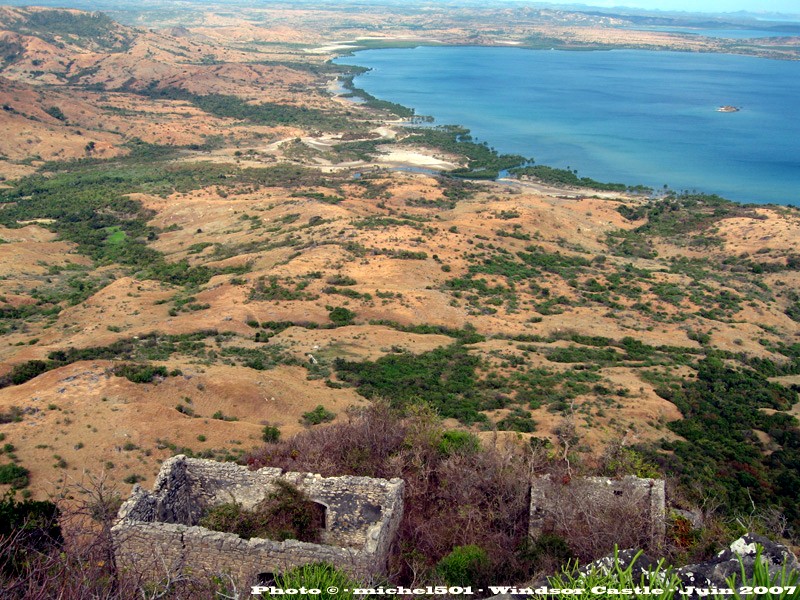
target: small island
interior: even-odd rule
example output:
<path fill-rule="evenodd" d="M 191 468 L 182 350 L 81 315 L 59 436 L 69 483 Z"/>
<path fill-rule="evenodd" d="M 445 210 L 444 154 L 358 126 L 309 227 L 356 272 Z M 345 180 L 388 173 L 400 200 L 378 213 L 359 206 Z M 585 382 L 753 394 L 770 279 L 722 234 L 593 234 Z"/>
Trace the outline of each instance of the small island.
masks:
<path fill-rule="evenodd" d="M 724 112 L 726 113 L 739 112 L 741 109 L 738 107 L 730 105 L 724 105 L 717 108 L 717 112 Z"/>

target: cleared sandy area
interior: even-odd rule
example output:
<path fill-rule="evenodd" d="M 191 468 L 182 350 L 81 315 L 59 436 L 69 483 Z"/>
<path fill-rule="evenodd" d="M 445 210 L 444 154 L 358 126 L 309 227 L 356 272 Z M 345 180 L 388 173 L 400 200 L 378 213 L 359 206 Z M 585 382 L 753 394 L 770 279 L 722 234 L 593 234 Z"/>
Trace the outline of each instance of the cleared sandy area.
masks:
<path fill-rule="evenodd" d="M 379 164 L 397 167 L 410 166 L 438 170 L 450 170 L 459 167 L 454 163 L 412 150 L 392 150 L 376 158 Z"/>

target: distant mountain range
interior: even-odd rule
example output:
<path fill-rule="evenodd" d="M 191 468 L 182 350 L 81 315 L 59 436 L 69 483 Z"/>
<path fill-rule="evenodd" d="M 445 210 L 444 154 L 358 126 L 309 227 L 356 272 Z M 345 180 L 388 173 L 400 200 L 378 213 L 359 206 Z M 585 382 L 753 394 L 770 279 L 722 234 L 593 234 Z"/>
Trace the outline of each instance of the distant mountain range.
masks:
<path fill-rule="evenodd" d="M 699 18 L 715 17 L 712 21 L 716 27 L 720 25 L 720 18 L 729 23 L 732 21 L 740 25 L 745 24 L 762 27 L 764 22 L 783 23 L 800 23 L 800 13 L 794 13 L 737 11 L 727 12 L 683 11 L 651 10 L 622 5 L 611 7 L 601 7 L 583 4 L 538 3 L 534 5 L 606 16 L 623 16 L 627 18 L 640 18 L 662 20 L 666 23 L 652 23 L 670 25 L 677 21 L 681 22 L 692 21 L 694 26 L 703 26 L 703 22 L 694 22 Z"/>

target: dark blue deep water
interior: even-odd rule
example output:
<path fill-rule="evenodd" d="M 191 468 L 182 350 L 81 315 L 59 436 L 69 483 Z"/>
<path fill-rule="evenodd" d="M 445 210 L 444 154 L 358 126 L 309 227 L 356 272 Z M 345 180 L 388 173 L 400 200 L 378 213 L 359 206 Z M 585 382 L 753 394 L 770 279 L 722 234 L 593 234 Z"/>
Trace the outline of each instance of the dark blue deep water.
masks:
<path fill-rule="evenodd" d="M 626 50 L 579 52 L 477 47 L 423 47 L 364 51 L 338 61 L 372 68 L 354 83 L 377 97 L 415 108 L 418 115 L 433 115 L 437 124 L 461 124 L 471 129 L 474 136 L 503 152 L 530 156 L 540 164 L 578 169 L 579 175 L 605 181 L 702 191 L 745 202 L 771 202 L 800 205 L 800 62 L 778 61 L 741 56 Z M 721 104 L 741 107 L 738 113 L 715 112 Z"/>

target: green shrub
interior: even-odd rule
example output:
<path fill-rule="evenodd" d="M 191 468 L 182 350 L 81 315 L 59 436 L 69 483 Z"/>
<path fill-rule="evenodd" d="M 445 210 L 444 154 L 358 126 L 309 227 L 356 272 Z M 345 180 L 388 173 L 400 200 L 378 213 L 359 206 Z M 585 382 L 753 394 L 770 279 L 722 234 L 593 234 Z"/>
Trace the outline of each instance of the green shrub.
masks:
<path fill-rule="evenodd" d="M 23 410 L 16 406 L 12 406 L 9 411 L 4 413 L 0 413 L 0 424 L 22 421 Z"/>
<path fill-rule="evenodd" d="M 497 151 L 485 144 L 477 142 L 470 134 L 469 130 L 462 127 L 450 125 L 408 129 L 410 134 L 398 142 L 404 145 L 422 145 L 463 156 L 468 159 L 468 166 L 448 171 L 448 175 L 473 179 L 495 179 L 501 171 L 521 166 L 527 163 L 528 159 L 518 155 L 499 154 Z M 461 191 L 457 189 L 456 194 Z"/>
<path fill-rule="evenodd" d="M 338 376 L 342 380 L 355 385 L 359 394 L 370 399 L 380 397 L 388 399 L 394 407 L 401 408 L 424 401 L 436 409 L 442 417 L 456 418 L 467 424 L 486 420 L 485 416 L 479 412 L 482 408 L 482 400 L 476 390 L 477 380 L 475 371 L 480 359 L 469 354 L 468 349 L 459 343 L 416 355 L 407 353 L 386 355 L 375 361 L 351 362 L 338 358 L 333 362 Z"/>
<path fill-rule="evenodd" d="M 304 493 L 289 482 L 280 479 L 275 481 L 276 489 L 251 510 L 246 510 L 236 503 L 226 503 L 211 508 L 200 520 L 199 525 L 213 530 L 233 533 L 245 539 L 250 539 L 256 537 L 281 541 L 289 539 L 315 543 L 319 541 L 320 532 L 324 525 L 324 508 L 308 499 Z"/>
<path fill-rule="evenodd" d="M 204 95 L 199 95 L 177 88 L 160 88 L 152 87 L 142 92 L 152 97 L 163 99 L 182 100 L 190 102 L 206 113 L 219 117 L 230 118 L 255 124 L 282 125 L 290 125 L 295 127 L 321 129 L 327 131 L 339 131 L 347 123 L 343 116 L 310 108 L 269 102 L 252 104 L 237 96 L 215 93 Z"/>
<path fill-rule="evenodd" d="M 56 106 L 51 106 L 44 109 L 44 112 L 57 119 L 61 121 L 66 121 L 66 116 L 60 108 Z"/>
<path fill-rule="evenodd" d="M 471 454 L 480 451 L 480 441 L 476 436 L 468 432 L 457 430 L 453 430 L 444 432 L 438 444 L 437 448 L 442 455 L 449 456 L 455 454 Z"/>
<path fill-rule="evenodd" d="M 610 444 L 606 449 L 603 456 L 602 469 L 602 474 L 607 476 L 616 477 L 631 475 L 642 478 L 661 478 L 663 475 L 656 466 L 646 461 L 644 457 L 634 449 L 629 447 L 625 447 L 618 444 Z"/>
<path fill-rule="evenodd" d="M 335 274 L 327 279 L 327 283 L 337 286 L 347 286 L 356 285 L 357 281 L 353 278 L 345 275 L 339 274 Z"/>
<path fill-rule="evenodd" d="M 226 416 L 220 409 L 213 414 L 211 418 L 219 420 L 227 421 L 231 422 L 232 421 L 239 421 L 238 417 L 232 416 Z"/>
<path fill-rule="evenodd" d="M 788 296 L 790 303 L 785 310 L 785 314 L 795 321 L 800 322 L 800 296 L 795 292 L 791 292 L 786 296 Z"/>
<path fill-rule="evenodd" d="M 156 366 L 144 364 L 124 364 L 115 367 L 113 370 L 114 375 L 124 377 L 130 381 L 136 383 L 151 383 L 155 377 L 167 377 L 169 374 L 165 366 Z"/>
<path fill-rule="evenodd" d="M 344 326 L 352 324 L 357 314 L 344 307 L 334 307 L 329 312 L 329 317 L 332 322 L 338 326 Z"/>
<path fill-rule="evenodd" d="M 322 405 L 318 405 L 316 408 L 309 412 L 303 413 L 302 418 L 303 425 L 317 425 L 326 422 L 332 421 L 335 417 L 335 413 L 329 411 Z"/>
<path fill-rule="evenodd" d="M 85 48 L 93 43 L 108 51 L 128 49 L 132 35 L 121 31 L 118 25 L 107 15 L 99 12 L 85 13 L 74 13 L 67 10 L 48 10 L 39 12 L 33 12 L 23 20 L 13 21 L 9 28 L 28 34 L 32 34 L 42 38 L 51 43 L 62 44 L 61 39 L 68 39 L 71 43 Z"/>
<path fill-rule="evenodd" d="M 21 466 L 12 463 L 0 466 L 0 484 L 8 484 L 15 488 L 23 488 L 28 486 L 29 482 L 29 471 Z"/>
<path fill-rule="evenodd" d="M 267 443 L 275 443 L 279 441 L 280 437 L 280 431 L 278 427 L 274 426 L 266 425 L 262 430 L 262 440 Z"/>
<path fill-rule="evenodd" d="M 363 585 L 354 581 L 345 573 L 326 563 L 315 563 L 293 568 L 285 573 L 276 577 L 274 587 L 280 589 L 298 589 L 302 587 L 321 590 L 321 594 L 312 597 L 324 600 L 338 600 L 365 599 L 372 598 L 371 594 L 354 596 L 353 588 L 365 587 Z M 273 595 L 265 592 L 259 597 L 263 598 L 286 597 L 282 595 Z M 335 593 L 330 592 L 334 589 L 339 591 Z"/>
<path fill-rule="evenodd" d="M 347 288 L 343 289 L 332 286 L 327 286 L 322 289 L 322 293 L 329 294 L 336 294 L 355 299 L 371 300 L 372 298 L 371 294 L 367 293 L 361 293 L 351 289 Z"/>
<path fill-rule="evenodd" d="M 520 554 L 522 559 L 530 563 L 534 570 L 547 570 L 548 567 L 558 565 L 556 568 L 569 563 L 574 557 L 574 556 L 566 541 L 558 535 L 552 534 L 543 534 L 534 540 L 528 542 Z"/>
<path fill-rule="evenodd" d="M 56 505 L 51 502 L 26 500 L 22 502 L 15 501 L 11 491 L 0 502 L 0 539 L 15 540 L 10 544 L 4 545 L 4 550 L 0 555 L 0 574 L 20 574 L 29 565 L 29 561 L 36 556 L 60 545 L 64 540 L 58 523 L 60 512 Z"/>
<path fill-rule="evenodd" d="M 194 410 L 184 405 L 180 404 L 178 404 L 175 408 L 177 411 L 188 416 L 194 416 Z"/>
<path fill-rule="evenodd" d="M 12 370 L 10 376 L 10 382 L 14 385 L 18 385 L 26 382 L 47 371 L 47 365 L 44 361 L 38 360 L 32 360 L 15 366 Z"/>
<path fill-rule="evenodd" d="M 0 191 L 0 203 L 5 204 L 0 219 L 5 226 L 27 219 L 53 219 L 47 226 L 62 238 L 76 243 L 78 251 L 104 263 L 115 263 L 131 267 L 135 271 L 141 270 L 140 279 L 152 278 L 176 284 L 202 284 L 215 274 L 241 272 L 241 267 L 214 269 L 201 265 L 193 268 L 186 260 L 168 262 L 161 253 L 147 245 L 147 241 L 155 238 L 157 231 L 147 223 L 154 214 L 128 195 L 134 192 L 164 194 L 195 189 L 213 184 L 221 185 L 225 173 L 231 173 L 231 167 L 217 167 L 201 164 L 167 165 L 156 156 L 146 157 L 130 144 L 132 152 L 128 157 L 107 161 L 90 159 L 78 162 L 60 162 L 49 164 L 46 169 L 56 172 L 46 177 L 38 173 L 16 181 L 12 187 Z M 251 180 L 258 175 L 239 173 L 240 179 Z M 94 148 L 89 142 L 87 150 Z M 163 150 L 162 157 L 170 151 Z"/>
<path fill-rule="evenodd" d="M 436 571 L 449 586 L 476 586 L 483 582 L 489 562 L 488 555 L 484 549 L 476 545 L 468 545 L 464 546 L 457 546 L 437 563 Z"/>
<path fill-rule="evenodd" d="M 515 408 L 507 415 L 497 423 L 497 429 L 507 431 L 515 431 L 523 433 L 531 433 L 536 431 L 536 423 L 531 417 L 530 413 L 526 410 L 519 408 Z"/>
<path fill-rule="evenodd" d="M 688 490 L 702 486 L 703 494 L 713 493 L 725 499 L 726 509 L 731 513 L 748 511 L 754 502 L 758 506 L 778 508 L 792 527 L 800 526 L 800 506 L 796 501 L 800 480 L 796 466 L 800 463 L 800 432 L 797 425 L 797 419 L 785 413 L 797 400 L 797 393 L 750 369 L 732 369 L 718 356 L 709 356 L 699 362 L 696 379 L 682 381 L 681 387 L 657 387 L 657 393 L 677 406 L 683 415 L 682 419 L 668 423 L 668 427 L 681 437 L 674 442 L 661 442 L 662 449 L 673 451 L 673 455 L 666 464 L 668 474 L 675 473 Z M 755 429 L 765 431 L 782 447 L 766 457 L 761 443 L 748 432 Z M 664 463 L 663 456 L 640 449 L 647 460 L 659 464 Z M 773 409 L 769 415 L 764 409 Z"/>
<path fill-rule="evenodd" d="M 596 363 L 604 363 L 615 362 L 620 359 L 620 355 L 612 348 L 590 348 L 572 345 L 564 348 L 556 348 L 548 352 L 547 359 L 554 362 L 567 363 L 577 363 L 581 362 Z"/>

